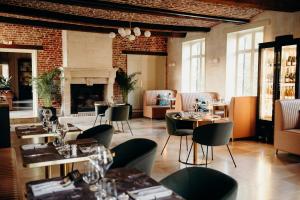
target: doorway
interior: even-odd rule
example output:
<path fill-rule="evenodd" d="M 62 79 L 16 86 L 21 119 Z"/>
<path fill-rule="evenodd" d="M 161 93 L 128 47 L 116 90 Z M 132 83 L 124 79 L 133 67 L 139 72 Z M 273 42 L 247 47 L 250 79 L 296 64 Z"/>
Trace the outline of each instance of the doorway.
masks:
<path fill-rule="evenodd" d="M 128 74 L 136 72 L 140 72 L 141 74 L 137 76 L 137 84 L 135 90 L 128 94 L 128 102 L 133 106 L 133 112 L 143 112 L 143 95 L 145 90 L 166 89 L 166 56 L 141 55 L 127 55 L 127 70 Z"/>
<path fill-rule="evenodd" d="M 0 76 L 5 78 L 9 80 L 9 88 L 11 95 L 10 99 L 2 95 L 2 100 L 6 101 L 10 106 L 10 118 L 32 118 L 37 116 L 37 95 L 35 89 L 32 87 L 31 82 L 32 78 L 36 76 L 37 67 L 36 66 L 36 50 L 12 49 L 0 49 Z"/>

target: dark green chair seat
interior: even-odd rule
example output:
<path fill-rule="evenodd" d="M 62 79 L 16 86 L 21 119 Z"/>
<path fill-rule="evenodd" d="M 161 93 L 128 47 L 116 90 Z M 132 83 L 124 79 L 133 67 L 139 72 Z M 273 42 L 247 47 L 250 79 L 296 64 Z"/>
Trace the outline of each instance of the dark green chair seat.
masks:
<path fill-rule="evenodd" d="M 93 138 L 97 140 L 98 142 L 99 143 L 103 145 L 108 149 L 111 143 L 112 137 L 114 133 L 114 129 L 111 125 L 103 124 L 104 125 L 99 125 L 86 130 L 81 134 L 78 135 L 77 138 L 78 139 Z"/>
<path fill-rule="evenodd" d="M 111 169 L 124 167 L 127 168 L 134 168 L 146 173 L 148 175 L 150 175 L 154 163 L 157 147 L 157 143 L 148 139 L 139 138 L 135 139 L 132 139 L 125 142 L 117 146 L 110 150 L 115 154 L 115 155 L 112 166 L 110 167 Z"/>
<path fill-rule="evenodd" d="M 160 181 L 160 183 L 172 190 L 179 195 L 188 200 L 235 200 L 237 195 L 238 185 L 235 179 L 223 173 L 213 169 L 197 167 L 193 167 L 180 170 L 172 174 Z"/>

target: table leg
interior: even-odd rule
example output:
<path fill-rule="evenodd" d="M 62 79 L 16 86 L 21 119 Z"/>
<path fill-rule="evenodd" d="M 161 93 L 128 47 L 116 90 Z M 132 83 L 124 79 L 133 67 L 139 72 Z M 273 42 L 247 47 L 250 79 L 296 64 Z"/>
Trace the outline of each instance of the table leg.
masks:
<path fill-rule="evenodd" d="M 52 171 L 51 166 L 46 166 L 45 169 L 45 178 L 47 179 L 52 178 Z"/>
<path fill-rule="evenodd" d="M 194 147 L 192 148 L 194 148 L 193 157 L 193 163 L 196 164 L 198 163 L 198 145 L 195 141 L 194 143 Z"/>
<path fill-rule="evenodd" d="M 62 177 L 67 175 L 68 171 L 68 165 L 66 164 L 60 164 L 60 176 Z"/>

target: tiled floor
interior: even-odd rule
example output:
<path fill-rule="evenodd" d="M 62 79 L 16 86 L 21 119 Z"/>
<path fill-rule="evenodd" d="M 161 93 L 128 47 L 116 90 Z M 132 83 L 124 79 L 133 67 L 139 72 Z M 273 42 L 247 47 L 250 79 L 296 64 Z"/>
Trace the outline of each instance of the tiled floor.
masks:
<path fill-rule="evenodd" d="M 245 200 L 266 200 L 270 199 L 279 200 L 293 200 L 300 199 L 300 157 L 281 152 L 277 157 L 272 145 L 248 141 L 236 141 L 230 145 L 238 167 L 234 168 L 226 147 L 218 147 L 214 148 L 214 160 L 208 167 L 219 170 L 235 178 L 238 182 L 239 186 L 238 195 L 238 199 Z M 148 138 L 154 140 L 158 143 L 158 151 L 152 175 L 154 179 L 159 180 L 168 175 L 186 166 L 178 163 L 179 138 L 171 137 L 169 144 L 161 157 L 160 152 L 167 138 L 167 134 L 165 128 L 165 122 L 163 121 L 144 119 L 135 119 L 130 122 L 135 137 L 139 137 Z M 39 169 L 24 169 L 20 160 L 18 147 L 20 143 L 16 140 L 15 135 L 12 135 L 17 156 L 19 184 L 23 187 L 25 182 L 32 180 L 43 178 L 43 170 Z M 118 133 L 113 136 L 112 147 L 127 140 L 133 138 L 127 128 L 125 133 Z M 85 129 L 91 127 L 93 122 L 81 122 L 77 124 L 80 128 Z M 182 158 L 185 158 L 186 154 L 185 150 L 183 150 Z M 191 143 L 190 137 L 188 142 Z"/>

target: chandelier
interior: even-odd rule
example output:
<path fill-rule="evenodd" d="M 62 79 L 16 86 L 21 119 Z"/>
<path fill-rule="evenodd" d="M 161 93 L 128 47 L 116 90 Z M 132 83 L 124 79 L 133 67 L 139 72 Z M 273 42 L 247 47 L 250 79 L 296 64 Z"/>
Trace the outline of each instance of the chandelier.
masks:
<path fill-rule="evenodd" d="M 139 27 L 135 27 L 132 29 L 131 30 L 131 25 L 130 23 L 130 28 L 118 28 L 118 33 L 121 37 L 126 38 L 130 41 L 134 41 L 137 37 L 141 36 L 141 31 Z M 148 38 L 149 37 L 151 36 L 151 32 L 149 30 L 145 30 L 147 31 L 144 31 L 144 36 Z M 116 33 L 114 32 L 110 32 L 109 34 L 109 38 L 113 38 L 112 39 L 116 37 Z"/>

